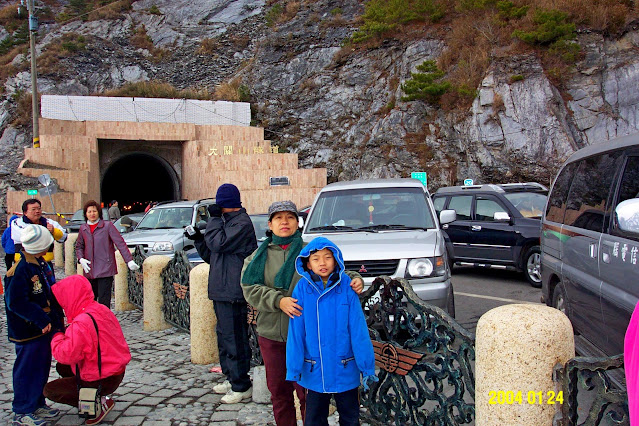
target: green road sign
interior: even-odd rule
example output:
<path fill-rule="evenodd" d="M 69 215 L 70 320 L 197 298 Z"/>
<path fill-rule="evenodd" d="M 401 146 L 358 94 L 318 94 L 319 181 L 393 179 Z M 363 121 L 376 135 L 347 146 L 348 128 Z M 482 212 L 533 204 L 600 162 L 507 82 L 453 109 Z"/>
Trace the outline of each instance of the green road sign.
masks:
<path fill-rule="evenodd" d="M 421 181 L 424 186 L 427 187 L 427 173 L 425 172 L 411 172 L 411 178 Z"/>
<path fill-rule="evenodd" d="M 31 189 L 27 191 L 27 194 L 31 196 L 33 196 L 38 194 L 38 190 L 36 189 Z"/>

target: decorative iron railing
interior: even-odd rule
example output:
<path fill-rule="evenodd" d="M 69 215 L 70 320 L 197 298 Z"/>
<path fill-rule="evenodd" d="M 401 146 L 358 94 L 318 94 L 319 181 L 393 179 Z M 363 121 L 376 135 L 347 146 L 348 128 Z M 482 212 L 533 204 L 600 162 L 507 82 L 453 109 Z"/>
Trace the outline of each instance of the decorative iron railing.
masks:
<path fill-rule="evenodd" d="M 178 251 L 163 270 L 161 275 L 163 284 L 162 288 L 163 300 L 162 310 L 165 320 L 176 327 L 188 332 L 190 331 L 190 294 L 189 275 L 192 268 L 185 251 Z"/>
<path fill-rule="evenodd" d="M 575 357 L 571 359 L 563 366 L 559 364 L 555 366 L 554 379 L 563 394 L 563 403 L 560 410 L 553 419 L 553 426 L 573 426 L 582 425 L 586 426 L 607 425 L 630 425 L 628 406 L 628 398 L 626 390 L 613 388 L 609 374 L 615 374 L 623 378 L 623 354 L 608 358 Z"/>
<path fill-rule="evenodd" d="M 379 382 L 373 384 L 368 392 L 362 392 L 361 402 L 366 409 L 361 417 L 372 424 L 418 425 L 455 425 L 474 422 L 475 412 L 474 400 L 475 382 L 472 364 L 474 360 L 474 335 L 462 327 L 443 310 L 423 302 L 415 294 L 405 279 L 375 278 L 371 287 L 359 297 L 364 308 L 375 353 Z"/>
<path fill-rule="evenodd" d="M 127 278 L 128 284 L 128 292 L 129 302 L 138 308 L 143 310 L 143 265 L 146 258 L 143 247 L 138 245 L 132 254 L 134 262 L 141 267 L 136 271 L 128 270 Z"/>
<path fill-rule="evenodd" d="M 247 321 L 249 325 L 248 329 L 249 337 L 249 345 L 251 349 L 251 366 L 256 366 L 264 364 L 263 360 L 259 346 L 258 339 L 258 335 L 256 329 L 256 320 L 258 311 L 250 305 L 248 305 L 248 310 Z"/>

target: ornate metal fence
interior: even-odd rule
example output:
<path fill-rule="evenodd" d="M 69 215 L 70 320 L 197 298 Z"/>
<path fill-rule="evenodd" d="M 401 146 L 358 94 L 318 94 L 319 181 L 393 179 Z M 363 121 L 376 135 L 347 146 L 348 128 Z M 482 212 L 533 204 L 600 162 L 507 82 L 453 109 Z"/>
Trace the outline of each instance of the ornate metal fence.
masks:
<path fill-rule="evenodd" d="M 129 301 L 139 309 L 143 309 L 143 264 L 146 257 L 142 246 L 137 245 L 132 255 L 134 262 L 140 266 L 139 270 L 135 271 L 129 270 L 127 275 L 128 285 L 128 293 Z"/>
<path fill-rule="evenodd" d="M 176 327 L 188 332 L 190 331 L 190 294 L 189 275 L 192 268 L 185 252 L 178 251 L 162 272 L 162 280 L 163 284 L 162 291 L 164 302 L 162 308 L 165 320 Z"/>
<path fill-rule="evenodd" d="M 474 400 L 475 382 L 472 364 L 474 360 L 474 335 L 459 325 L 443 310 L 425 303 L 415 295 L 410 285 L 403 279 L 397 280 L 379 276 L 370 288 L 359 297 L 364 308 L 375 353 L 379 379 L 368 392 L 363 392 L 361 402 L 367 410 L 362 416 L 366 421 L 376 424 L 419 425 L 454 425 L 474 422 L 475 413 Z"/>
<path fill-rule="evenodd" d="M 258 335 L 256 329 L 256 320 L 258 311 L 250 305 L 248 305 L 248 310 L 247 321 L 249 325 L 248 329 L 249 337 L 249 343 L 251 350 L 251 365 L 254 366 L 262 365 L 264 364 L 258 342 Z"/>
<path fill-rule="evenodd" d="M 552 426 L 575 426 L 579 425 L 594 426 L 602 424 L 611 425 L 630 425 L 629 416 L 627 391 L 613 388 L 608 374 L 614 374 L 621 375 L 623 366 L 623 355 L 618 355 L 610 358 L 599 358 L 577 357 L 568 361 L 564 367 L 560 363 L 555 367 L 554 378 L 563 392 L 564 402 L 561 406 L 561 411 L 555 415 Z M 583 421 L 579 423 L 579 412 Z"/>

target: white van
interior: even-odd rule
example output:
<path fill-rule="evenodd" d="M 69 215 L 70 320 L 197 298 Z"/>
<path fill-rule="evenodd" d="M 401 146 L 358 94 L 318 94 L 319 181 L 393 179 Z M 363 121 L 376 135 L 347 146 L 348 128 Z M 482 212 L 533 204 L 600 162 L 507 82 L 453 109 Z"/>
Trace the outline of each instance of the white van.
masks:
<path fill-rule="evenodd" d="M 545 214 L 542 220 L 541 253 L 542 301 L 563 311 L 571 319 L 576 335 L 575 341 L 578 354 L 586 356 L 612 356 L 623 352 L 624 337 L 631 315 L 639 297 L 639 197 L 639 133 L 587 147 L 576 152 L 563 165 L 556 178 L 548 198 Z"/>
<path fill-rule="evenodd" d="M 408 280 L 416 294 L 424 301 L 439 307 L 454 316 L 454 297 L 444 238 L 430 196 L 422 183 L 414 179 L 380 179 L 342 182 L 327 185 L 317 196 L 308 215 L 303 232 L 303 240 L 308 242 L 319 236 L 326 237 L 335 243 L 343 253 L 346 269 L 359 272 L 364 279 L 365 285 L 369 286 L 376 277 L 384 275 Z M 445 210 L 440 213 L 441 224 L 455 221 L 455 211 Z"/>

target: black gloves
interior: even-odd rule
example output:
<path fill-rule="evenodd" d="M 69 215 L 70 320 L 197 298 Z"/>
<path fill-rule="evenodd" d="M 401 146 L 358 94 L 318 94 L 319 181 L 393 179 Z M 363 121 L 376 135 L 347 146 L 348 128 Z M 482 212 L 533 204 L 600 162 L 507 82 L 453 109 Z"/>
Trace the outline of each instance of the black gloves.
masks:
<path fill-rule="evenodd" d="M 222 215 L 222 209 L 219 205 L 215 204 L 212 204 L 208 206 L 209 215 L 212 217 L 221 217 Z"/>
<path fill-rule="evenodd" d="M 198 240 L 203 239 L 203 235 L 200 231 L 199 227 L 195 227 L 191 225 L 189 225 L 184 228 L 184 234 L 186 238 L 193 240 Z"/>

